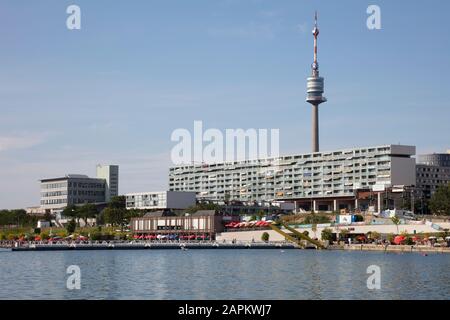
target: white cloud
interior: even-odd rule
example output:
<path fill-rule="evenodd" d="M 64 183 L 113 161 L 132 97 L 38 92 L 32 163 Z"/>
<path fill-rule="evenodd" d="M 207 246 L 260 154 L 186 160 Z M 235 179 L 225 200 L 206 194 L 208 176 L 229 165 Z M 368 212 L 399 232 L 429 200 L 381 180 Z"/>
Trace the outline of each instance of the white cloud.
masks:
<path fill-rule="evenodd" d="M 27 135 L 15 136 L 0 136 L 0 152 L 2 152 L 14 149 L 24 149 L 29 148 L 42 143 L 45 141 L 45 135 L 41 134 L 25 134 Z"/>

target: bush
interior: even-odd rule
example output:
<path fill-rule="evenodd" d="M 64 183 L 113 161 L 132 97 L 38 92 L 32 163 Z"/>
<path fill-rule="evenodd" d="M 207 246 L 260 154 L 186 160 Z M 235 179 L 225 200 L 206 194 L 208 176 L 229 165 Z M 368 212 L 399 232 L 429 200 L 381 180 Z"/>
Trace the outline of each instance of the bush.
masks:
<path fill-rule="evenodd" d="M 387 240 L 391 243 L 392 243 L 395 237 L 395 235 L 391 233 L 387 235 Z"/>
<path fill-rule="evenodd" d="M 40 236 L 41 240 L 48 240 L 49 238 L 49 233 L 47 232 L 41 232 Z"/>
<path fill-rule="evenodd" d="M 0 233 L 0 241 L 3 241 L 7 239 L 7 238 L 6 234 L 2 233 Z"/>
<path fill-rule="evenodd" d="M 303 222 L 305 224 L 319 224 L 328 223 L 330 222 L 330 218 L 328 216 L 324 215 L 311 214 L 307 216 L 306 216 Z"/>
<path fill-rule="evenodd" d="M 95 241 L 102 240 L 102 236 L 101 232 L 95 231 L 96 232 L 92 232 L 91 235 L 91 239 Z"/>
<path fill-rule="evenodd" d="M 331 241 L 333 240 L 333 231 L 331 229 L 327 228 L 326 228 L 322 230 L 321 235 L 322 240 L 326 240 Z"/>
<path fill-rule="evenodd" d="M 268 242 L 270 237 L 269 233 L 268 232 L 264 232 L 261 237 L 261 240 L 265 242 Z"/>
<path fill-rule="evenodd" d="M 15 240 L 17 237 L 17 235 L 13 234 L 8 234 L 7 239 L 11 241 L 11 240 Z"/>
<path fill-rule="evenodd" d="M 66 225 L 66 229 L 69 234 L 70 234 L 74 233 L 76 228 L 76 224 L 75 219 L 71 219 L 73 220 L 70 220 L 68 224 Z"/>
<path fill-rule="evenodd" d="M 374 231 L 370 233 L 370 238 L 376 240 L 380 239 L 381 238 L 381 234 L 378 232 Z"/>
<path fill-rule="evenodd" d="M 68 233 L 64 230 L 57 232 L 57 236 L 64 238 L 66 238 L 68 235 Z"/>

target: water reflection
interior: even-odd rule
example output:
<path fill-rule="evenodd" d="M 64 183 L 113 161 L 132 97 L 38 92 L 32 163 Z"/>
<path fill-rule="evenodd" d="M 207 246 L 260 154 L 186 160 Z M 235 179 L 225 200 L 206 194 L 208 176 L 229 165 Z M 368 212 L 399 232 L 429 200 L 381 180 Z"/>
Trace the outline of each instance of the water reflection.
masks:
<path fill-rule="evenodd" d="M 3 252 L 0 256 L 0 299 L 216 299 L 421 299 L 449 299 L 450 276 L 447 272 L 450 266 L 450 256 L 439 254 L 425 256 L 415 253 L 402 255 L 373 252 L 365 252 L 278 250 L 144 250 L 140 251 L 99 251 L 35 252 Z M 79 265 L 82 272 L 82 289 L 71 291 L 66 288 L 66 268 L 70 265 Z M 368 290 L 366 286 L 366 268 L 374 264 L 380 266 L 382 274 L 381 290 Z"/>

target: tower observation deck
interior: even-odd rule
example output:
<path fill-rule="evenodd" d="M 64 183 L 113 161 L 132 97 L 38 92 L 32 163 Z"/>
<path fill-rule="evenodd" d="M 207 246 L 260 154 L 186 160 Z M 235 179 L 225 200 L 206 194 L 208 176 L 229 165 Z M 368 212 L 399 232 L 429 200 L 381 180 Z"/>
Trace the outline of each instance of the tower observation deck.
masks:
<path fill-rule="evenodd" d="M 315 17 L 315 24 L 314 28 L 312 32 L 314 37 L 314 61 L 311 67 L 312 71 L 311 76 L 307 78 L 307 97 L 306 101 L 311 104 L 313 108 L 312 113 L 312 152 L 319 152 L 319 122 L 318 109 L 320 104 L 325 102 L 328 100 L 323 96 L 324 88 L 324 78 L 319 76 L 319 66 L 317 56 L 317 41 L 319 33 L 318 25 L 317 20 L 317 11 Z"/>

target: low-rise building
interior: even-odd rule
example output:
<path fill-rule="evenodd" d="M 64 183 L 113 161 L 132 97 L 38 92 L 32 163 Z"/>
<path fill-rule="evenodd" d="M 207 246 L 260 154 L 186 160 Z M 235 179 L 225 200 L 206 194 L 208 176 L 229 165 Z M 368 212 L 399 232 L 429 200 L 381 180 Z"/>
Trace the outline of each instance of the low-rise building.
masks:
<path fill-rule="evenodd" d="M 185 209 L 196 204 L 196 197 L 195 192 L 185 192 L 163 191 L 158 192 L 149 192 L 131 193 L 125 194 L 126 200 L 126 208 L 129 209 L 160 210 L 167 209 Z"/>
<path fill-rule="evenodd" d="M 28 207 L 26 208 L 26 212 L 28 215 L 35 216 L 44 216 L 46 212 L 41 206 L 34 206 L 32 207 Z"/>
<path fill-rule="evenodd" d="M 184 236 L 195 236 L 200 235 L 208 238 L 209 239 L 214 239 L 216 234 L 224 230 L 223 215 L 213 210 L 201 210 L 191 215 L 176 216 L 172 211 L 163 211 L 149 212 L 143 217 L 133 218 L 130 223 L 132 232 L 135 234 L 170 235 L 175 236 L 179 239 Z"/>

